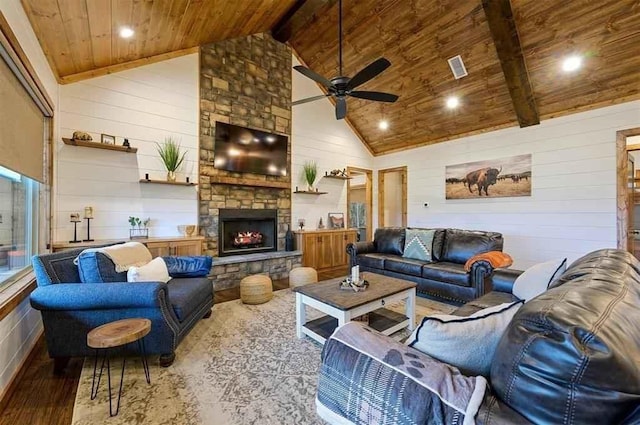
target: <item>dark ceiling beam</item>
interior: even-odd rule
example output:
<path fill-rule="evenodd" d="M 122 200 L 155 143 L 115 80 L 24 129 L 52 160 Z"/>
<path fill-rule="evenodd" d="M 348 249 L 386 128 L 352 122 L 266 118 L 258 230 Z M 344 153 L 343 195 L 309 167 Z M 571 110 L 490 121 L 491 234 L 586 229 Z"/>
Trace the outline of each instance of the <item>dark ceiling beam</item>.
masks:
<path fill-rule="evenodd" d="M 506 81 L 520 128 L 540 124 L 540 118 L 519 38 L 511 6 L 510 0 L 482 0 L 483 7 Z"/>
<path fill-rule="evenodd" d="M 283 43 L 287 42 L 299 29 L 304 27 L 313 20 L 323 11 L 330 9 L 335 4 L 337 0 L 297 0 L 289 10 L 272 29 L 271 33 L 274 39 Z"/>

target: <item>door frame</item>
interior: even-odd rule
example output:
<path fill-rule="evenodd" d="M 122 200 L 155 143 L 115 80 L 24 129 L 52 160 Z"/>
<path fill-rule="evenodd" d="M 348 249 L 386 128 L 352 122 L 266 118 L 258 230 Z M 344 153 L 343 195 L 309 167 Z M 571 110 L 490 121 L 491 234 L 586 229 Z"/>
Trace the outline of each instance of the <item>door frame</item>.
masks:
<path fill-rule="evenodd" d="M 407 227 L 407 185 L 408 177 L 407 166 L 390 168 L 378 170 L 378 227 L 384 227 L 384 178 L 385 174 L 393 172 L 401 172 L 402 208 L 402 227 Z"/>
<path fill-rule="evenodd" d="M 365 193 L 366 215 L 367 228 L 366 232 L 367 240 L 371 242 L 373 231 L 373 219 L 372 215 L 373 205 L 373 170 L 349 166 L 347 168 L 347 176 L 350 177 L 352 172 L 365 173 Z M 350 223 L 350 195 L 351 181 L 349 178 L 347 181 L 347 223 Z"/>
<path fill-rule="evenodd" d="M 616 161 L 617 167 L 616 190 L 617 218 L 617 248 L 624 250 L 629 251 L 628 236 L 629 215 L 631 212 L 631 207 L 628 194 L 628 168 L 627 160 L 628 156 L 627 141 L 627 137 L 640 136 L 640 127 L 637 127 L 616 132 Z"/>

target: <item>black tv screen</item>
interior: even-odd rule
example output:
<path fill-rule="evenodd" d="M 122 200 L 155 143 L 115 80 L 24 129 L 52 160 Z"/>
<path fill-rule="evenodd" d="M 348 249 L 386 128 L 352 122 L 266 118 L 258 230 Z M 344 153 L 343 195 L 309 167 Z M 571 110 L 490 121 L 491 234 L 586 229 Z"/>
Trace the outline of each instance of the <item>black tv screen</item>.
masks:
<path fill-rule="evenodd" d="M 214 168 L 235 172 L 244 172 L 267 175 L 282 176 L 287 176 L 287 151 L 288 137 L 224 123 L 216 121 L 214 153 Z"/>

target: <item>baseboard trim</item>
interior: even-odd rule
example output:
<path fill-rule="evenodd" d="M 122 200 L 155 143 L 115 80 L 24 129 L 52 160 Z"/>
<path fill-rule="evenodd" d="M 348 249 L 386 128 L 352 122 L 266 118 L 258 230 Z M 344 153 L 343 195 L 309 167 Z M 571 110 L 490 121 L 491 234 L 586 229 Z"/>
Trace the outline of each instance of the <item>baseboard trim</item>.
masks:
<path fill-rule="evenodd" d="M 26 367 L 33 359 L 37 352 L 36 348 L 42 343 L 44 343 L 44 330 L 40 329 L 38 336 L 34 340 L 34 342 L 30 349 L 28 354 L 22 361 L 16 371 L 13 375 L 9 383 L 2 393 L 0 393 L 0 413 L 4 411 L 11 397 L 15 391 L 21 378 L 23 377 L 26 371 Z"/>

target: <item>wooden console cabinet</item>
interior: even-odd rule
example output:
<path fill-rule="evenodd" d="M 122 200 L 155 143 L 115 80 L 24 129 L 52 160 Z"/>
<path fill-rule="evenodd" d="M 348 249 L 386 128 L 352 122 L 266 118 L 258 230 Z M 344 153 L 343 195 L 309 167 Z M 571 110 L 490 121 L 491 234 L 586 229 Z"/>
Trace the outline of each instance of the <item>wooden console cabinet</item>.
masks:
<path fill-rule="evenodd" d="M 312 267 L 319 271 L 329 271 L 333 269 L 345 268 L 348 264 L 348 256 L 346 252 L 346 248 L 347 244 L 356 242 L 356 229 L 328 229 L 322 230 L 296 231 L 296 249 L 301 250 L 303 254 L 302 261 L 304 267 Z"/>
<path fill-rule="evenodd" d="M 192 236 L 190 237 L 156 237 L 145 239 L 134 239 L 136 241 L 146 245 L 154 258 L 160 256 L 196 256 L 202 254 L 202 245 L 204 238 L 203 236 Z M 75 244 L 63 242 L 53 244 L 53 252 L 77 248 L 89 248 L 129 241 L 127 238 L 120 240 L 96 240 L 92 242 L 83 242 Z"/>

